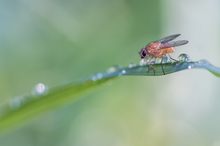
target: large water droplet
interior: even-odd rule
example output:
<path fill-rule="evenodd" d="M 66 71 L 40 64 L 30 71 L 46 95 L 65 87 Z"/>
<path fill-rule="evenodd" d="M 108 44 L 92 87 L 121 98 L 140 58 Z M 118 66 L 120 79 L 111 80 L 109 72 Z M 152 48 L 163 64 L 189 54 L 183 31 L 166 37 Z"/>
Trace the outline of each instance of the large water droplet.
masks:
<path fill-rule="evenodd" d="M 178 60 L 181 62 L 189 62 L 190 60 L 190 59 L 189 55 L 182 53 L 184 54 L 181 54 L 179 55 Z"/>
<path fill-rule="evenodd" d="M 46 85 L 42 83 L 39 83 L 35 85 L 33 92 L 34 94 L 39 95 L 45 94 L 45 93 L 47 90 L 48 89 Z"/>

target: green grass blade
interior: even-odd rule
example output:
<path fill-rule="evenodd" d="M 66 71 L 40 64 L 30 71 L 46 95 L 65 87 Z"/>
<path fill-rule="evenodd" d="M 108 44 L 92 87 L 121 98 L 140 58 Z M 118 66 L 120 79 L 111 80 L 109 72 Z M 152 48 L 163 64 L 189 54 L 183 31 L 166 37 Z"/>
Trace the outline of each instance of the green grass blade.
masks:
<path fill-rule="evenodd" d="M 70 84 L 54 88 L 48 91 L 47 92 L 46 94 L 42 95 L 32 95 L 20 97 L 17 99 L 13 99 L 6 104 L 1 107 L 0 106 L 1 111 L 0 122 L 0 132 L 7 130 L 15 126 L 19 125 L 20 122 L 28 120 L 32 117 L 40 113 L 42 113 L 48 110 L 61 106 L 66 103 L 73 102 L 77 101 L 81 95 L 83 93 L 91 88 L 101 84 L 105 82 L 111 78 L 110 76 L 109 78 L 105 78 L 101 80 L 94 81 L 90 80 L 88 80 L 84 82 L 76 84 Z"/>
<path fill-rule="evenodd" d="M 0 131 L 7 130 L 18 125 L 22 121 L 26 121 L 32 117 L 51 109 L 62 106 L 67 103 L 72 102 L 72 103 L 81 97 L 84 92 L 93 87 L 95 87 L 113 78 L 120 76 L 131 76 L 129 75 L 136 76 L 157 76 L 174 73 L 179 71 L 197 68 L 205 69 L 209 71 L 218 77 L 220 77 L 220 68 L 211 65 L 208 61 L 204 60 L 193 62 L 172 62 L 161 64 L 147 65 L 130 65 L 127 67 L 111 67 L 108 71 L 103 73 L 99 73 L 84 81 L 79 83 L 74 83 L 50 89 L 48 92 L 42 95 L 33 95 L 21 97 L 18 99 L 16 99 L 19 104 L 19 106 L 14 107 L 11 100 L 9 103 L 5 105 L 0 107 Z"/>

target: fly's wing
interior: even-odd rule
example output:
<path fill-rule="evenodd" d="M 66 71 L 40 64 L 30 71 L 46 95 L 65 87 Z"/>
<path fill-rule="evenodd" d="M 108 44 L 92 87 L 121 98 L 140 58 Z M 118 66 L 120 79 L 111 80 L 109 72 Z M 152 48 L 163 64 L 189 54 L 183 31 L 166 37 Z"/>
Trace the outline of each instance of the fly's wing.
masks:
<path fill-rule="evenodd" d="M 163 44 L 171 41 L 175 39 L 181 35 L 182 34 L 173 34 L 175 35 L 171 35 L 163 38 L 157 41 Z"/>
<path fill-rule="evenodd" d="M 162 44 L 161 44 L 159 49 L 161 49 L 173 47 L 181 46 L 186 44 L 189 42 L 186 40 L 179 40 L 177 41 L 170 42 Z"/>

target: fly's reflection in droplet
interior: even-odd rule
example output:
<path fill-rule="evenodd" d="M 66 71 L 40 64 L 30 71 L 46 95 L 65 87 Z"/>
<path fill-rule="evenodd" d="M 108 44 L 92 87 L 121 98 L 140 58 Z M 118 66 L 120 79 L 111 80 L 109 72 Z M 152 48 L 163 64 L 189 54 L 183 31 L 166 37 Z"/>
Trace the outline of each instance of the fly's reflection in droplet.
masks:
<path fill-rule="evenodd" d="M 182 53 L 184 54 L 181 54 L 179 55 L 178 60 L 181 62 L 189 62 L 190 60 L 190 59 L 189 55 Z"/>

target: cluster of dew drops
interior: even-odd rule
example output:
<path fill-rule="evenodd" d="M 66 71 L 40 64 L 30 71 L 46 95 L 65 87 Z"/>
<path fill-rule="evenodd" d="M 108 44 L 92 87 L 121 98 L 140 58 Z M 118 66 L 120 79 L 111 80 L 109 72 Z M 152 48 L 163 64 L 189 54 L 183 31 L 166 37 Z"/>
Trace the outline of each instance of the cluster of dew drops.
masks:
<path fill-rule="evenodd" d="M 121 70 L 120 71 L 121 67 L 115 66 L 111 66 L 113 67 L 108 68 L 106 72 L 104 73 L 97 73 L 91 77 L 91 80 L 94 81 L 100 80 L 106 77 L 117 76 L 123 75 L 126 74 L 126 70 L 125 69 Z"/>

